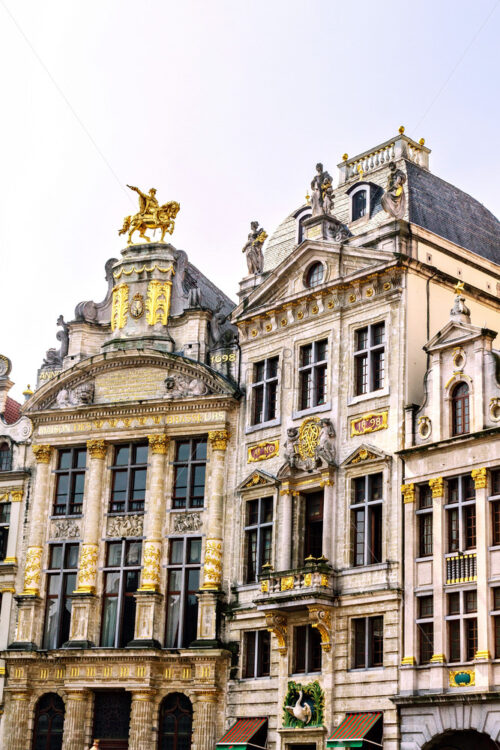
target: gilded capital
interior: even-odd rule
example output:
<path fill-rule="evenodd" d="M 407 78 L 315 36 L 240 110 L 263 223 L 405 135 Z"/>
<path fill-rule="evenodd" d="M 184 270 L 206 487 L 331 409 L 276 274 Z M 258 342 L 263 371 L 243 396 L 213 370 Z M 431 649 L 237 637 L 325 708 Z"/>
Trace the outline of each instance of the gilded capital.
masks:
<path fill-rule="evenodd" d="M 98 546 L 94 544 L 83 544 L 81 550 L 80 554 L 78 578 L 78 586 L 75 593 L 94 593 L 95 591 L 97 572 Z"/>
<path fill-rule="evenodd" d="M 41 563 L 43 551 L 42 547 L 29 547 L 27 551 L 24 578 L 24 586 L 23 595 L 38 595 L 40 587 L 41 575 Z"/>
<path fill-rule="evenodd" d="M 14 502 L 21 502 L 23 497 L 23 491 L 21 490 L 14 490 L 10 492 L 11 496 L 11 501 Z"/>
<path fill-rule="evenodd" d="M 401 661 L 401 665 L 404 666 L 412 666 L 416 665 L 416 661 L 415 657 L 411 656 L 405 656 Z"/>
<path fill-rule="evenodd" d="M 217 431 L 210 431 L 208 435 L 213 450 L 226 451 L 230 435 L 227 430 L 219 430 Z"/>
<path fill-rule="evenodd" d="M 162 434 L 153 434 L 148 436 L 149 445 L 153 454 L 159 454 L 163 455 L 167 454 L 169 441 L 169 436 Z"/>
<path fill-rule="evenodd" d="M 48 445 L 33 445 L 32 448 L 37 463 L 43 463 L 48 464 L 50 461 L 52 450 L 52 446 Z"/>
<path fill-rule="evenodd" d="M 415 487 L 413 483 L 408 483 L 410 484 L 405 484 L 401 485 L 401 490 L 404 499 L 404 503 L 413 503 L 415 500 Z"/>
<path fill-rule="evenodd" d="M 487 485 L 487 472 L 486 468 L 482 467 L 482 468 L 475 469 L 471 471 L 471 475 L 474 481 L 475 489 L 485 489 Z"/>
<path fill-rule="evenodd" d="M 91 458 L 100 459 L 105 459 L 107 451 L 107 445 L 106 441 L 97 439 L 87 440 L 87 449 L 89 454 Z"/>
<path fill-rule="evenodd" d="M 429 485 L 431 489 L 433 498 L 439 498 L 443 497 L 444 493 L 444 481 L 442 477 L 437 477 L 429 480 Z"/>

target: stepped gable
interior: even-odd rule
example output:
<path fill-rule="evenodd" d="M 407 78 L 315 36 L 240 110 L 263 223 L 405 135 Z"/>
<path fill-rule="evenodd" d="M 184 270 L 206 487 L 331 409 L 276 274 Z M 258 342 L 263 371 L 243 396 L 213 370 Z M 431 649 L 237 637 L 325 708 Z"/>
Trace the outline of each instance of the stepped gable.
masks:
<path fill-rule="evenodd" d="M 408 161 L 406 165 L 408 180 L 410 222 L 418 225 L 450 241 L 500 265 L 500 223 L 493 214 L 479 202 L 466 193 L 428 171 Z"/>

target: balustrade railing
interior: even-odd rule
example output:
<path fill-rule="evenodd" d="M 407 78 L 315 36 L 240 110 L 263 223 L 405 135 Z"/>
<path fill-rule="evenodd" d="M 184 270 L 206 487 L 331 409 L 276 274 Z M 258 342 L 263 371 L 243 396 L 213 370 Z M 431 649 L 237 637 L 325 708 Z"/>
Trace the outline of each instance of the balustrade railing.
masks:
<path fill-rule="evenodd" d="M 307 563 L 300 569 L 276 572 L 272 571 L 264 572 L 260 577 L 261 595 L 282 595 L 286 592 L 291 594 L 319 588 L 328 589 L 333 589 L 335 573 L 328 564 L 315 562 Z"/>
<path fill-rule="evenodd" d="M 471 582 L 477 580 L 477 562 L 476 553 L 459 553 L 455 555 L 446 557 L 446 583 L 451 584 Z"/>

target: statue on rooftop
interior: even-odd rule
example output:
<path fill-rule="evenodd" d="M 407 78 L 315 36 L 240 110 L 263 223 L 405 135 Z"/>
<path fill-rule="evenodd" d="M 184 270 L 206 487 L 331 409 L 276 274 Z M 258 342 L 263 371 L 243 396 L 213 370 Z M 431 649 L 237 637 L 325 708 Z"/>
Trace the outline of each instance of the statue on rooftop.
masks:
<path fill-rule="evenodd" d="M 317 173 L 311 182 L 311 198 L 312 216 L 317 216 L 325 213 L 329 213 L 333 207 L 333 200 L 330 192 L 327 200 L 328 212 L 325 208 L 324 204 L 328 189 L 332 187 L 332 179 L 329 173 L 323 169 L 323 164 L 319 162 L 316 166 Z"/>
<path fill-rule="evenodd" d="M 248 236 L 247 242 L 242 250 L 246 255 L 249 275 L 258 274 L 263 272 L 264 259 L 262 251 L 262 247 L 268 235 L 259 225 L 259 221 L 251 221 L 251 230 Z"/>
<path fill-rule="evenodd" d="M 144 233 L 148 229 L 161 229 L 161 235 L 160 242 L 163 242 L 166 233 L 172 234 L 174 229 L 175 224 L 174 220 L 180 208 L 179 203 L 172 201 L 160 205 L 156 197 L 156 188 L 151 188 L 148 194 L 143 193 L 140 189 L 134 186 L 126 185 L 133 191 L 139 194 L 139 212 L 132 216 L 126 216 L 122 229 L 118 231 L 119 236 L 129 231 L 128 240 L 128 245 L 134 244 L 132 241 L 132 236 L 135 231 L 139 231 L 139 236 L 147 242 L 152 240 Z"/>
<path fill-rule="evenodd" d="M 404 217 L 406 206 L 406 197 L 403 187 L 406 180 L 406 175 L 401 169 L 397 168 L 395 162 L 390 162 L 389 167 L 390 171 L 386 193 L 382 196 L 381 202 L 383 209 L 395 218 L 400 220 Z"/>

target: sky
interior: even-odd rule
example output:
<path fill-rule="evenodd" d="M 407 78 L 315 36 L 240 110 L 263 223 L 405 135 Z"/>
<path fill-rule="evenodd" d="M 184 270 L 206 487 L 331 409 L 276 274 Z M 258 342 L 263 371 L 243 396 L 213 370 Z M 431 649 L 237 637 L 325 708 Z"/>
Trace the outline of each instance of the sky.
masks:
<path fill-rule="evenodd" d="M 0 0 L 0 53 L 2 104 L 0 123 L 0 287 L 3 313 L 0 324 L 0 352 L 13 360 L 11 395 L 19 400 L 28 382 L 33 386 L 47 348 L 58 346 L 56 320 L 61 313 L 70 322 L 77 302 L 105 296 L 104 263 L 126 245 L 117 232 L 127 214 L 135 212 L 137 202 L 125 184 L 157 188 L 159 201 L 178 200 L 181 206 L 171 243 L 234 300 L 247 265 L 241 251 L 252 220 L 257 219 L 269 233 L 302 202 L 319 160 L 333 175 L 344 151 L 353 156 L 394 136 L 401 124 L 412 139 L 426 138 L 432 171 L 482 201 L 496 216 L 500 214 L 498 123 L 500 119 L 499 66 L 500 0 L 421 0 L 412 3 L 401 0 L 192 0 Z"/>

